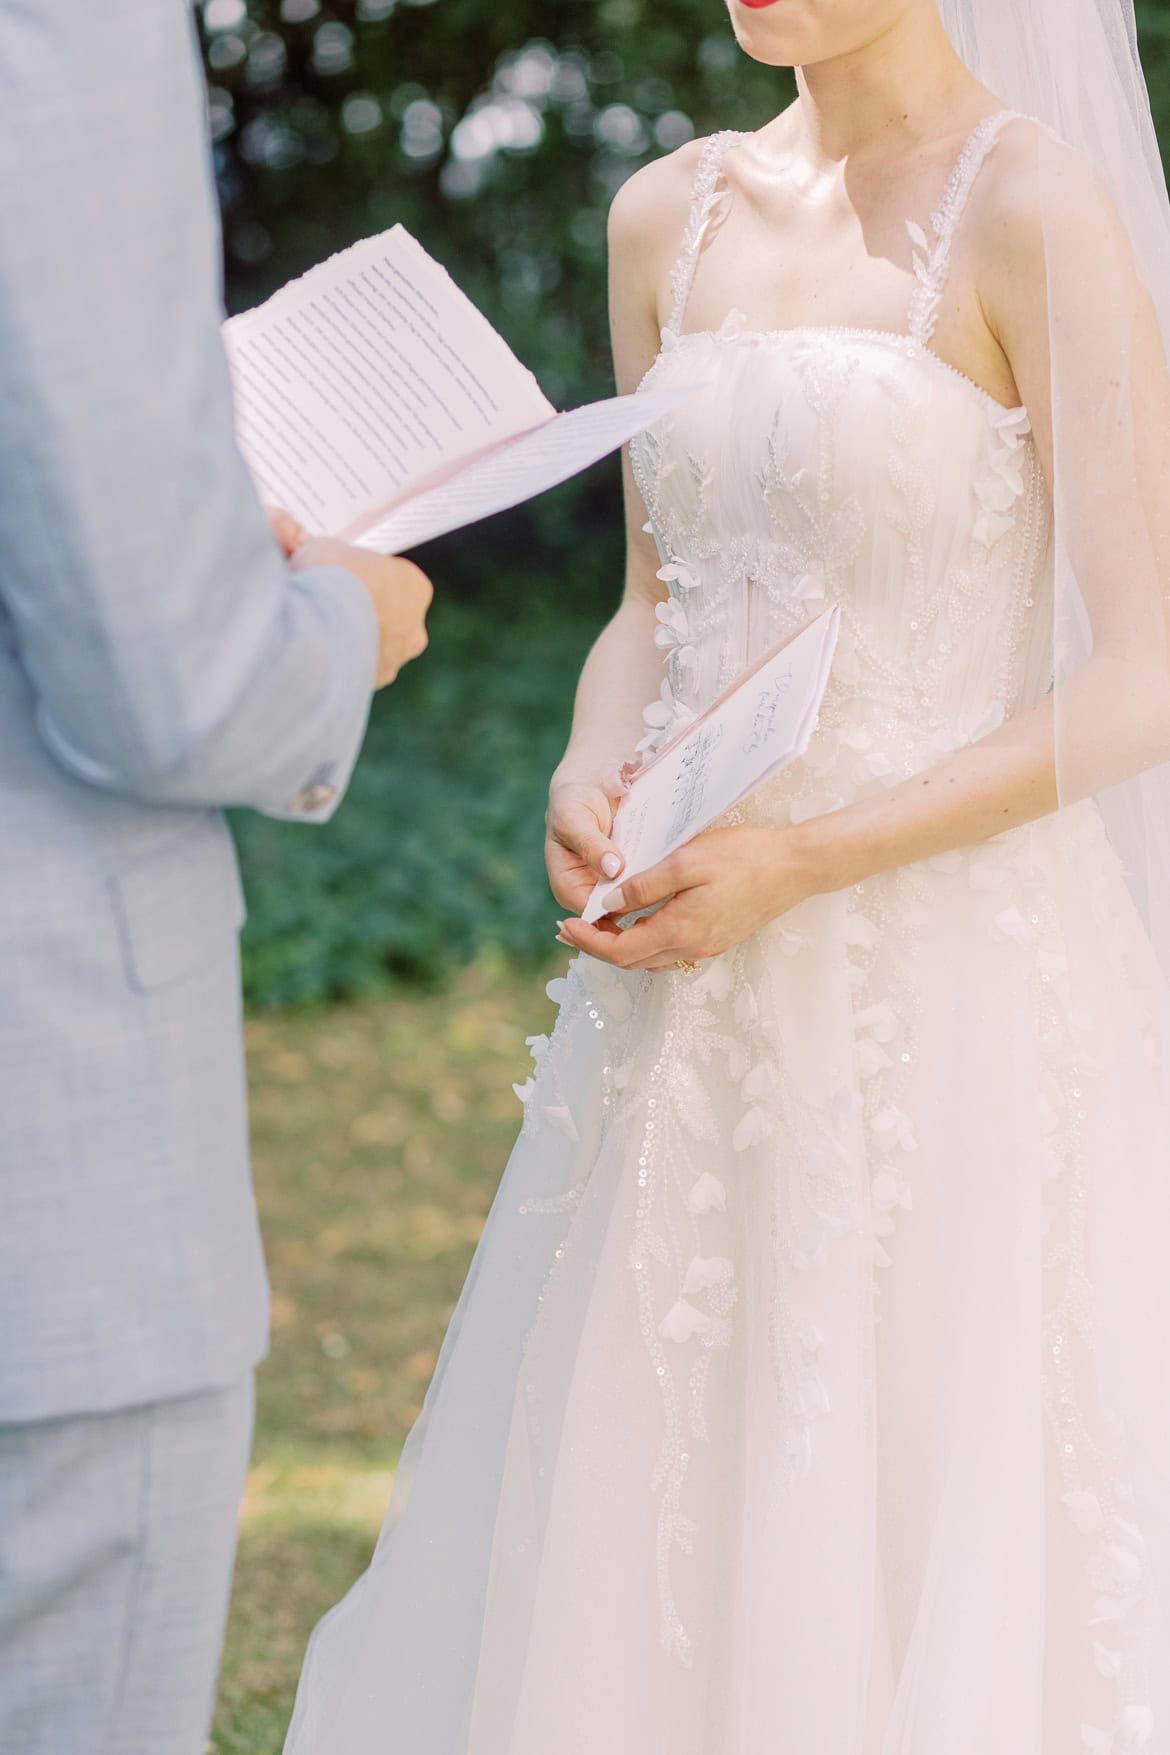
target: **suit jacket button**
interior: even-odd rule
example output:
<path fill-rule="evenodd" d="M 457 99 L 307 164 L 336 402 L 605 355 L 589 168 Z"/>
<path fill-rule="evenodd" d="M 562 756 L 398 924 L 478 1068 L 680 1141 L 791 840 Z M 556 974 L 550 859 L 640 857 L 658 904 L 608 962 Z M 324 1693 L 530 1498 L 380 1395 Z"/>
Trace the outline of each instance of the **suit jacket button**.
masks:
<path fill-rule="evenodd" d="M 299 813 L 310 814 L 322 810 L 332 803 L 337 793 L 336 786 L 324 783 L 317 783 L 304 788 L 293 801 L 293 809 Z"/>

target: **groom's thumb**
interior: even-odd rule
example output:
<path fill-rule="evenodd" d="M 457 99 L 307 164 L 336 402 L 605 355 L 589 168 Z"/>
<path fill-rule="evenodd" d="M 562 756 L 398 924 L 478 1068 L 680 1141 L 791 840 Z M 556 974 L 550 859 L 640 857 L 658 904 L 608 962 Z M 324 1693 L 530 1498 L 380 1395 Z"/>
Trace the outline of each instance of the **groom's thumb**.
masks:
<path fill-rule="evenodd" d="M 272 533 L 287 559 L 293 556 L 306 539 L 306 532 L 300 522 L 284 509 L 273 506 L 265 506 L 265 510 Z"/>

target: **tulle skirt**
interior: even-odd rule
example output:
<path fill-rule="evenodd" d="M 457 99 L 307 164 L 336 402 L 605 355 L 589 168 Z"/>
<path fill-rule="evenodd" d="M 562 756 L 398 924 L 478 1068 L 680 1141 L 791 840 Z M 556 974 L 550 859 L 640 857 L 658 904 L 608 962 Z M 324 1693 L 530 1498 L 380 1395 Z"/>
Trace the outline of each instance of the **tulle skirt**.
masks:
<path fill-rule="evenodd" d="M 1166 995 L 1094 808 L 1084 805 L 1038 825 L 810 902 L 696 975 L 626 976 L 583 958 L 553 987 L 563 1004 L 552 1041 L 539 1041 L 520 1134 L 398 1478 L 373 1565 L 313 1635 L 290 1737 L 290 1755 L 1054 1755 L 1170 1752 L 1170 1132 Z"/>

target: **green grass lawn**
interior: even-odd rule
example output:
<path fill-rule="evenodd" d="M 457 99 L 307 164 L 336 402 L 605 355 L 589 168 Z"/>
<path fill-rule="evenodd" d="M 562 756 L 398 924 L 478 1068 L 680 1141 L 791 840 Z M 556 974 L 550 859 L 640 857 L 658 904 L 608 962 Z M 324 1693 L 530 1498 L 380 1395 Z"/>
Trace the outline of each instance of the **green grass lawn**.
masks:
<path fill-rule="evenodd" d="M 257 1439 L 244 1510 L 234 1596 L 212 1746 L 219 1755 L 279 1755 L 307 1634 L 364 1567 L 379 1529 L 401 1444 L 421 1405 L 444 1330 L 522 1115 L 510 1086 L 531 1068 L 523 1037 L 547 1029 L 552 1009 L 542 990 L 545 977 L 515 976 L 481 961 L 440 993 L 365 1002 L 330 1011 L 253 1019 L 248 1030 L 256 1177 L 274 1292 L 273 1353 L 260 1374 Z"/>

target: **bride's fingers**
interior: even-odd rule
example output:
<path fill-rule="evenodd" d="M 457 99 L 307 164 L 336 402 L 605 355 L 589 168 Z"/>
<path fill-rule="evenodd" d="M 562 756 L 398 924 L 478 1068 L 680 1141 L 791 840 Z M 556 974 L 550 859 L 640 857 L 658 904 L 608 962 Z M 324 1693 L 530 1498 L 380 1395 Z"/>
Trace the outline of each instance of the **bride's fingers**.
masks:
<path fill-rule="evenodd" d="M 584 861 L 598 878 L 616 879 L 624 868 L 625 860 L 610 834 L 614 816 L 614 798 L 595 781 L 561 783 L 551 792 L 547 821 L 550 838 Z"/>
<path fill-rule="evenodd" d="M 670 952 L 641 966 L 647 973 L 658 973 L 679 972 L 683 965 L 687 965 L 690 971 L 698 967 L 698 959 L 688 955 L 686 948 L 680 947 L 676 951 Z"/>
<path fill-rule="evenodd" d="M 546 870 L 551 890 L 559 906 L 570 913 L 577 913 L 584 909 L 597 881 L 597 874 L 575 855 L 570 853 L 559 844 L 550 843 L 546 850 Z"/>
<path fill-rule="evenodd" d="M 623 881 L 618 895 L 610 898 L 610 912 L 618 916 L 628 913 L 658 906 L 688 887 L 688 881 L 693 882 L 686 861 L 677 852 L 649 870 Z"/>
<path fill-rule="evenodd" d="M 638 921 L 626 930 L 619 929 L 612 917 L 605 917 L 595 925 L 586 925 L 581 919 L 567 919 L 559 923 L 560 931 L 575 948 L 619 968 L 630 970 L 641 969 L 652 961 L 680 955 L 671 947 L 681 938 L 689 935 L 680 930 L 683 924 L 669 905 L 653 915 Z"/>
<path fill-rule="evenodd" d="M 569 854 L 584 861 L 596 877 L 613 879 L 619 876 L 624 864 L 623 857 L 612 840 L 602 829 L 598 818 L 589 809 L 582 808 L 553 817 L 551 825 L 554 837 Z"/>
<path fill-rule="evenodd" d="M 684 964 L 695 969 L 705 958 L 692 942 L 687 944 L 668 944 L 657 948 L 627 966 L 631 969 L 654 973 L 659 973 L 677 969 Z M 676 929 L 674 938 L 683 936 Z"/>
<path fill-rule="evenodd" d="M 616 879 L 620 874 L 624 864 L 623 857 L 613 842 L 598 830 L 584 833 L 579 837 L 579 850 L 595 873 L 608 879 Z"/>

